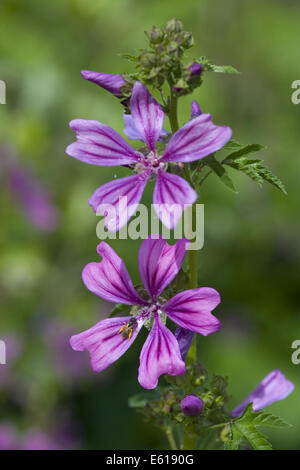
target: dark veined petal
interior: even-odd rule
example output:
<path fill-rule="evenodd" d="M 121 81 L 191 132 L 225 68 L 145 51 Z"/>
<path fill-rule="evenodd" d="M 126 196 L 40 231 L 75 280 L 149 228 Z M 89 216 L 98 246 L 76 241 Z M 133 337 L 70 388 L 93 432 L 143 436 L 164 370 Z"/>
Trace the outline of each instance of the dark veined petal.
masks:
<path fill-rule="evenodd" d="M 287 397 L 294 389 L 294 385 L 291 381 L 287 380 L 283 373 L 279 370 L 275 369 L 266 376 L 261 382 L 250 394 L 245 400 L 232 411 L 232 416 L 237 417 L 241 415 L 248 404 L 252 402 L 253 406 L 253 411 L 258 411 L 263 408 L 277 401 L 279 401 Z"/>
<path fill-rule="evenodd" d="M 84 283 L 89 290 L 107 301 L 115 303 L 121 303 L 129 305 L 146 305 L 145 301 L 141 299 L 134 288 L 127 270 L 123 261 L 106 242 L 101 242 L 97 247 L 97 252 L 103 259 L 99 262 L 92 262 L 86 265 L 82 272 L 82 278 Z"/>
<path fill-rule="evenodd" d="M 189 330 L 199 333 L 206 336 L 217 331 L 221 325 L 219 321 L 211 312 L 220 302 L 220 296 L 217 291 L 211 288 L 204 287 L 188 290 L 187 290 L 176 295 L 167 302 L 163 307 L 164 312 L 178 325 Z"/>
<path fill-rule="evenodd" d="M 183 211 L 197 200 L 197 194 L 187 181 L 177 175 L 165 172 L 165 171 L 159 169 L 153 195 L 154 208 L 158 216 L 165 226 L 171 229 L 173 229 L 179 221 Z"/>
<path fill-rule="evenodd" d="M 164 120 L 164 113 L 161 107 L 148 91 L 146 87 L 139 82 L 136 82 L 133 88 L 132 95 L 130 102 L 130 108 L 135 127 L 142 139 L 147 145 L 151 151 L 155 150 L 156 143 L 162 131 Z"/>
<path fill-rule="evenodd" d="M 163 237 L 155 234 L 156 235 L 151 235 L 143 241 L 139 251 L 139 271 L 143 283 L 152 298 L 156 298 L 175 277 L 178 273 L 181 267 L 189 240 L 185 239 L 181 239 L 174 245 L 169 245 Z"/>
<path fill-rule="evenodd" d="M 99 372 L 105 369 L 118 359 L 124 354 L 134 341 L 142 326 L 141 322 L 136 322 L 131 335 L 127 337 L 122 336 L 122 331 L 120 331 L 133 317 L 121 317 L 109 318 L 101 321 L 89 329 L 71 337 L 70 342 L 72 348 L 77 351 L 81 351 L 88 350 L 90 354 L 91 363 L 93 370 Z"/>
<path fill-rule="evenodd" d="M 108 126 L 94 120 L 88 120 L 76 119 L 70 122 L 70 126 L 76 133 L 77 141 L 69 145 L 66 150 L 67 154 L 88 164 L 104 166 L 113 166 L 133 164 L 137 162 L 139 155 L 118 133 Z"/>
<path fill-rule="evenodd" d="M 99 187 L 91 197 L 89 200 L 89 204 L 98 215 L 105 215 L 105 225 L 108 230 L 114 233 L 124 226 L 135 212 L 140 201 L 148 179 L 147 175 L 143 173 L 114 180 Z"/>
<path fill-rule="evenodd" d="M 170 161 L 191 162 L 203 158 L 216 151 L 222 148 L 228 141 L 231 138 L 232 132 L 230 128 L 226 126 L 217 126 L 213 124 L 211 115 L 207 114 L 201 114 L 201 115 L 189 121 L 172 136 L 163 154 L 162 161 Z"/>
<path fill-rule="evenodd" d="M 140 355 L 140 363 L 138 380 L 142 387 L 146 389 L 152 389 L 157 386 L 159 376 L 163 374 L 176 375 L 180 375 L 185 373 L 185 364 L 181 357 L 178 343 L 175 337 L 171 332 L 161 321 L 159 315 L 155 315 L 153 326 L 145 342 Z"/>
<path fill-rule="evenodd" d="M 86 70 L 81 70 L 81 74 L 84 79 L 95 83 L 111 93 L 116 96 L 121 95 L 121 88 L 127 83 L 120 74 L 100 73 L 94 71 Z"/>

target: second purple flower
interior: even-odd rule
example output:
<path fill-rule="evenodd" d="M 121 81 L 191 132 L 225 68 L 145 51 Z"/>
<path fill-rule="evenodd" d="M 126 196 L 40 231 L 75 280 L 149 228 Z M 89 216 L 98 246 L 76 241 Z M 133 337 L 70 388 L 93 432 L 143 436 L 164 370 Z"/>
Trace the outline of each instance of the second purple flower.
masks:
<path fill-rule="evenodd" d="M 151 389 L 157 386 L 159 376 L 163 374 L 178 375 L 185 373 L 185 364 L 181 356 L 179 345 L 175 336 L 165 325 L 166 315 L 176 324 L 205 336 L 215 332 L 220 328 L 220 321 L 210 313 L 220 302 L 220 297 L 217 291 L 211 288 L 204 287 L 187 290 L 176 295 L 167 301 L 163 296 L 162 292 L 178 273 L 184 258 L 188 240 L 182 239 L 172 246 L 167 243 L 160 235 L 150 235 L 142 244 L 139 253 L 139 273 L 148 296 L 141 297 L 135 289 L 123 261 L 107 243 L 101 242 L 96 249 L 103 259 L 99 263 L 93 262 L 88 264 L 83 270 L 82 275 L 83 281 L 88 289 L 105 300 L 118 303 L 137 306 L 131 316 L 115 317 L 106 319 L 98 323 L 90 329 L 72 337 L 70 342 L 73 349 L 78 351 L 89 350 L 92 368 L 98 372 L 105 369 L 123 355 L 133 342 L 143 325 L 147 325 L 151 329 L 140 354 L 140 363 L 138 380 L 144 388 Z"/>

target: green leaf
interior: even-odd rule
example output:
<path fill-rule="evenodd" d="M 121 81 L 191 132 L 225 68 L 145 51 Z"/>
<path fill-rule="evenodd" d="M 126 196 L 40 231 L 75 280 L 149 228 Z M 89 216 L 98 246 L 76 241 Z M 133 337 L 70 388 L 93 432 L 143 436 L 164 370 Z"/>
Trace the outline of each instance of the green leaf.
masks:
<path fill-rule="evenodd" d="M 252 421 L 255 426 L 259 425 L 260 426 L 282 427 L 291 427 L 292 425 L 286 422 L 279 417 L 265 412 L 260 412 Z"/>
<path fill-rule="evenodd" d="M 237 69 L 230 65 L 226 65 L 220 66 L 212 64 L 210 64 L 208 69 L 206 70 L 211 71 L 218 73 L 223 73 L 238 74 L 240 73 Z"/>
<path fill-rule="evenodd" d="M 201 56 L 198 61 L 200 63 L 204 66 L 204 70 L 207 71 L 211 71 L 219 73 L 239 74 L 240 72 L 232 66 L 230 65 L 216 65 L 211 63 L 205 56 Z"/>
<path fill-rule="evenodd" d="M 226 186 L 232 191 L 236 193 L 237 193 L 237 191 L 233 183 L 226 170 L 222 165 L 214 156 L 215 155 L 210 155 L 203 160 L 220 179 L 222 183 Z"/>
<path fill-rule="evenodd" d="M 240 435 L 247 439 L 253 448 L 257 450 L 271 450 L 272 448 L 265 435 L 260 432 L 257 428 L 257 426 L 286 427 L 290 425 L 280 418 L 264 411 L 254 412 L 252 407 L 252 403 L 249 403 L 245 409 L 242 415 L 233 422 L 231 426 L 232 435 L 231 436 L 231 441 L 234 440 L 234 432 L 237 431 L 237 435 L 234 441 L 238 442 Z M 237 443 L 231 443 L 229 438 L 228 446 L 232 446 Z"/>
<path fill-rule="evenodd" d="M 238 148 L 243 147 L 243 144 L 242 144 L 238 141 L 234 139 L 230 139 L 224 146 L 222 149 L 222 150 L 231 149 L 229 150 Z"/>
<path fill-rule="evenodd" d="M 129 314 L 132 307 L 133 306 L 121 304 L 116 304 L 114 308 L 112 310 L 109 315 L 109 317 L 120 316 L 125 316 Z"/>
<path fill-rule="evenodd" d="M 243 157 L 235 157 L 234 159 L 230 159 L 226 158 L 223 163 L 237 170 L 242 172 L 256 182 L 261 186 L 264 180 L 276 187 L 285 194 L 288 194 L 281 180 L 277 177 L 269 170 L 262 164 L 262 160 L 250 160 Z"/>
<path fill-rule="evenodd" d="M 256 427 L 251 425 L 252 424 L 246 424 L 236 423 L 235 425 L 237 428 L 238 432 L 244 436 L 255 450 L 272 450 L 272 446 L 268 440 L 266 438 L 263 433 L 260 432 Z"/>
<path fill-rule="evenodd" d="M 229 435 L 229 439 L 224 443 L 224 450 L 238 450 L 241 442 L 243 438 L 242 434 L 238 431 L 237 427 L 231 424 L 230 427 Z"/>
<path fill-rule="evenodd" d="M 265 147 L 259 144 L 250 144 L 252 145 L 243 146 L 236 151 L 228 155 L 223 161 L 223 163 L 227 163 L 227 161 L 231 162 L 240 157 L 243 156 L 251 154 L 256 153 L 265 148 Z M 241 147 L 241 146 L 242 145 L 237 143 L 236 146 Z"/>

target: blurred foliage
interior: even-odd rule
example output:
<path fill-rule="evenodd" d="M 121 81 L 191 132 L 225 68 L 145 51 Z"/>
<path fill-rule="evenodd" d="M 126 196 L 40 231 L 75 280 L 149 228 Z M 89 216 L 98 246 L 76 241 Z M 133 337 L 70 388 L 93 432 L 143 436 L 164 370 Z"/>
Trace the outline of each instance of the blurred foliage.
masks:
<path fill-rule="evenodd" d="M 151 29 L 152 25 L 162 26 L 170 17 L 180 18 L 186 29 L 193 32 L 196 46 L 190 52 L 190 60 L 206 55 L 216 64 L 231 64 L 242 73 L 238 75 L 206 73 L 202 87 L 194 93 L 203 112 L 211 112 L 216 123 L 232 126 L 233 136 L 241 142 L 260 142 L 267 146 L 261 153 L 266 165 L 282 180 L 288 192 L 288 197 L 266 185 L 260 189 L 243 175 L 234 174 L 238 196 L 219 183 L 215 174 L 204 183 L 199 202 L 205 203 L 205 247 L 199 252 L 199 278 L 201 284 L 215 287 L 222 294 L 222 302 L 216 312 L 224 327 L 217 334 L 200 339 L 201 361 L 211 373 L 228 375 L 232 408 L 250 392 L 271 369 L 278 368 L 297 386 L 293 395 L 269 408 L 294 426 L 284 430 L 272 431 L 271 441 L 276 449 L 300 449 L 299 367 L 290 363 L 292 341 L 299 338 L 299 216 L 298 217 L 300 160 L 298 157 L 300 107 L 291 103 L 291 83 L 300 78 L 300 64 L 298 59 L 299 22 L 300 6 L 298 0 L 54 0 L 46 3 L 37 0 L 3 0 L 0 2 L 0 79 L 7 83 L 7 105 L 0 105 L 0 162 L 4 162 L 4 153 L 16 153 L 22 166 L 31 169 L 40 183 L 47 187 L 60 213 L 59 226 L 51 232 L 43 232 L 32 225 L 6 185 L 4 165 L 1 164 L 1 259 L 0 259 L 1 316 L 0 316 L 0 339 L 6 334 L 16 334 L 23 347 L 17 359 L 8 358 L 8 365 L 0 366 L 0 421 L 10 421 L 21 431 L 31 427 L 52 433 L 64 423 L 76 430 L 76 438 L 82 448 L 114 449 L 163 448 L 167 445 L 164 437 L 127 406 L 128 396 L 140 393 L 141 389 L 137 381 L 138 356 L 143 334 L 129 352 L 104 374 L 91 373 L 88 358 L 84 353 L 71 352 L 70 361 L 83 354 L 87 375 L 70 376 L 70 363 L 64 364 L 56 341 L 58 333 L 66 324 L 74 333 L 92 325 L 108 314 L 110 307 L 84 288 L 80 271 L 87 262 L 96 259 L 96 218 L 86 201 L 96 188 L 116 175 L 127 175 L 127 169 L 95 168 L 65 156 L 64 149 L 74 138 L 67 123 L 74 118 L 97 119 L 122 132 L 122 111 L 117 99 L 93 84 L 84 81 L 79 73 L 82 68 L 111 73 L 132 73 L 135 67 L 117 54 L 137 53 L 144 40 L 142 31 Z M 115 240 L 110 243 L 124 259 L 134 280 L 138 282 L 136 255 L 140 243 L 129 240 Z M 189 118 L 191 95 L 181 99 L 179 110 L 181 124 Z M 151 188 L 145 192 L 144 201 L 150 203 Z M 49 325 L 54 325 L 54 338 L 49 338 Z"/>

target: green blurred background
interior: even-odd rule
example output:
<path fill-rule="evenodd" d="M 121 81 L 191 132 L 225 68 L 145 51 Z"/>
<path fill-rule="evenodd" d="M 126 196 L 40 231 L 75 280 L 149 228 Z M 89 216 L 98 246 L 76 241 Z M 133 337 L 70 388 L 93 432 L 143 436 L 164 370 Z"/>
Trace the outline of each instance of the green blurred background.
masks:
<path fill-rule="evenodd" d="M 86 165 L 68 157 L 63 150 L 75 137 L 67 125 L 72 118 L 97 119 L 122 132 L 122 111 L 117 99 L 97 86 L 82 80 L 80 69 L 114 73 L 132 71 L 132 66 L 120 57 L 119 53 L 131 53 L 145 45 L 144 31 L 154 25 L 161 26 L 172 17 L 181 18 L 186 29 L 193 32 L 197 44 L 190 52 L 191 60 L 205 54 L 216 64 L 232 64 L 242 75 L 205 74 L 203 86 L 194 93 L 203 111 L 212 113 L 215 123 L 232 126 L 233 137 L 245 143 L 260 143 L 267 146 L 263 156 L 265 162 L 283 181 L 288 191 L 287 197 L 268 184 L 261 189 L 245 177 L 232 171 L 232 175 L 240 191 L 238 195 L 231 193 L 212 175 L 203 186 L 199 201 L 205 204 L 205 244 L 199 255 L 199 284 L 216 288 L 221 293 L 222 302 L 216 313 L 224 325 L 220 332 L 200 340 L 202 361 L 210 372 L 229 375 L 232 407 L 239 403 L 271 369 L 278 368 L 297 386 L 290 398 L 271 406 L 270 410 L 292 423 L 294 427 L 270 433 L 275 449 L 300 449 L 300 367 L 291 363 L 291 342 L 300 337 L 299 296 L 299 204 L 300 190 L 299 127 L 300 107 L 291 103 L 291 82 L 300 78 L 299 43 L 300 4 L 297 0 L 268 1 L 222 0 L 54 0 L 50 2 L 2 0 L 0 4 L 0 77 L 7 85 L 7 105 L 0 105 L 1 250 L 0 267 L 0 338 L 12 337 L 12 352 L 8 351 L 7 366 L 0 366 L 0 422 L 10 426 L 20 437 L 36 431 L 57 440 L 61 433 L 73 442 L 69 447 L 108 449 L 165 448 L 167 444 L 163 435 L 127 406 L 128 396 L 141 391 L 137 378 L 138 357 L 143 335 L 123 358 L 102 374 L 91 373 L 87 354 L 70 351 L 68 336 L 91 326 L 108 313 L 110 307 L 88 291 L 81 282 L 81 270 L 88 261 L 96 260 L 96 217 L 86 202 L 94 190 L 113 176 L 127 174 L 124 170 Z M 12 157 L 47 189 L 57 212 L 57 224 L 44 231 L 31 223 L 18 195 L 7 180 L 7 163 Z M 138 280 L 136 256 L 140 242 L 115 240 L 112 245 L 124 259 L 134 280 Z M 187 121 L 192 97 L 188 96 L 180 101 L 180 122 Z M 151 187 L 142 200 L 151 203 Z"/>

